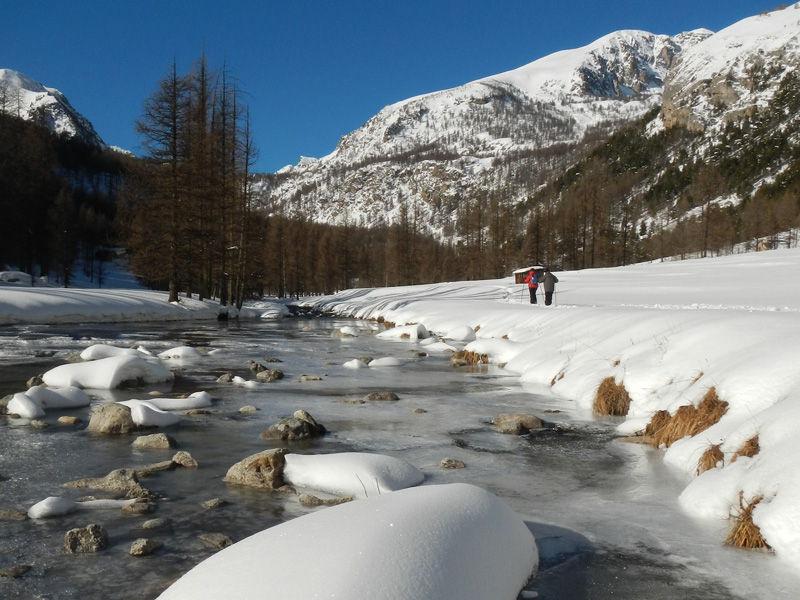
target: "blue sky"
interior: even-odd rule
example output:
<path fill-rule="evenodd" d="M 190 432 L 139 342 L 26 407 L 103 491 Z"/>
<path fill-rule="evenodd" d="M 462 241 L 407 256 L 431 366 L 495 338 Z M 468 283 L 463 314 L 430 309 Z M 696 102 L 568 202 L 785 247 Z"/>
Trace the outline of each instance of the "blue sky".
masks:
<path fill-rule="evenodd" d="M 132 122 L 141 115 L 143 102 L 176 58 L 179 71 L 185 73 L 204 50 L 212 66 L 229 65 L 240 81 L 251 111 L 251 124 L 260 155 L 255 171 L 274 171 L 301 156 L 322 156 L 332 151 L 341 136 L 358 127 L 387 104 L 509 70 L 556 51 L 582 46 L 617 29 L 638 29 L 667 34 L 703 27 L 716 31 L 739 20 L 777 6 L 757 0 L 674 0 L 669 3 L 625 0 L 611 2 L 568 0 L 549 2 L 529 0 L 394 1 L 208 0 L 0 0 L 0 68 L 12 68 L 64 93 L 76 109 L 89 119 L 105 142 L 140 153 Z"/>

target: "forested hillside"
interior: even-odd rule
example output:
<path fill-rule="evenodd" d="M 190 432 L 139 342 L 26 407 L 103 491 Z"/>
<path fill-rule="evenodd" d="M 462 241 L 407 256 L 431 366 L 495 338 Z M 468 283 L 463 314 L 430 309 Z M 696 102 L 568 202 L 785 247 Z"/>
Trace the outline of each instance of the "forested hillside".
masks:
<path fill-rule="evenodd" d="M 54 134 L 40 124 L 24 120 L 0 111 L 0 213 L 2 217 L 2 234 L 0 238 L 0 266 L 13 265 L 35 276 L 44 275 L 67 286 L 76 263 L 84 265 L 87 277 L 101 285 L 103 276 L 101 249 L 115 241 L 115 199 L 127 172 L 131 160 L 124 155 L 75 138 Z"/>

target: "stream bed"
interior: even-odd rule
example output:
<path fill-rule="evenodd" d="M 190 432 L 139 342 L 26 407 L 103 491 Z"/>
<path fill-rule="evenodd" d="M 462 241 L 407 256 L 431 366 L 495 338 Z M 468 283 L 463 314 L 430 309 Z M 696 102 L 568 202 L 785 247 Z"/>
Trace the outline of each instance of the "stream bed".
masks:
<path fill-rule="evenodd" d="M 160 497 L 151 515 L 124 515 L 118 509 L 75 513 L 43 520 L 0 521 L 0 569 L 25 564 L 32 568 L 20 577 L 0 577 L 1 599 L 154 599 L 173 581 L 215 551 L 197 535 L 222 532 L 235 542 L 261 530 L 319 509 L 302 507 L 295 497 L 223 483 L 227 468 L 247 456 L 278 445 L 258 437 L 270 425 L 302 408 L 329 430 L 322 439 L 285 443 L 290 452 L 319 453 L 358 451 L 387 454 L 407 461 L 425 472 L 424 485 L 465 481 L 493 492 L 521 514 L 536 537 L 541 560 L 538 574 L 525 589 L 542 599 L 576 598 L 724 599 L 792 597 L 799 580 L 771 555 L 721 547 L 727 523 L 694 523 L 679 510 L 677 498 L 685 482 L 664 466 L 659 450 L 616 440 L 614 419 L 598 419 L 567 400 L 526 392 L 514 376 L 495 366 L 452 368 L 447 354 L 426 354 L 419 344 L 376 339 L 374 324 L 323 318 L 294 318 L 274 321 L 230 323 L 51 326 L 19 326 L 0 328 L 0 397 L 25 390 L 28 378 L 64 363 L 72 355 L 95 343 L 144 347 L 155 353 L 180 345 L 196 346 L 209 354 L 197 360 L 171 364 L 177 375 L 169 394 L 208 391 L 215 401 L 208 414 L 182 415 L 179 425 L 162 430 L 178 442 L 174 450 L 138 450 L 131 445 L 137 435 L 103 436 L 85 431 L 92 407 L 46 414 L 46 428 L 34 428 L 25 420 L 0 417 L 0 509 L 24 510 L 51 495 L 77 500 L 88 492 L 61 487 L 65 482 L 171 459 L 176 450 L 188 451 L 200 468 L 165 471 L 140 480 Z M 64 533 L 95 521 L 109 532 L 111 548 L 95 554 L 68 554 L 64 548 Z M 510 412 L 533 412 L 548 424 L 544 430 L 523 436 L 498 434 L 489 424 L 496 415 Z M 265 363 L 273 358 L 286 378 L 251 388 L 216 381 L 223 372 L 254 380 L 247 360 Z M 146 536 L 141 524 L 152 518 L 164 519 L 163 527 L 146 532 L 164 545 L 150 557 L 129 555 L 132 540 Z M 360 355 L 399 358 L 401 366 L 351 370 L 341 365 Z M 146 397 L 150 390 L 89 391 L 94 403 Z M 366 393 L 391 389 L 401 398 L 396 402 L 358 402 Z M 345 325 L 361 329 L 352 339 L 331 336 Z M 465 462 L 463 470 L 439 467 L 444 457 Z M 64 413 L 82 418 L 78 425 L 61 425 L 56 420 Z M 218 508 L 208 509 L 202 502 L 218 497 L 226 502 Z M 254 405 L 258 411 L 242 414 L 240 407 Z M 318 376 L 320 380 L 302 381 L 302 375 Z"/>

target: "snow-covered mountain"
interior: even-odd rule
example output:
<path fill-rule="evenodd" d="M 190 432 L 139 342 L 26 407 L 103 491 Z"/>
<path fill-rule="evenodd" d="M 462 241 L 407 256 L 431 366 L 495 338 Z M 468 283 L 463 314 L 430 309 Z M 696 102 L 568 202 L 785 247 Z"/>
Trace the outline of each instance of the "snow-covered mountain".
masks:
<path fill-rule="evenodd" d="M 40 123 L 56 134 L 71 138 L 76 137 L 88 143 L 103 147 L 103 142 L 89 121 L 71 106 L 68 100 L 59 90 L 46 87 L 37 81 L 22 73 L 9 69 L 0 69 L 0 112 Z"/>
<path fill-rule="evenodd" d="M 680 125 L 699 132 L 709 125 L 720 125 L 766 106 L 784 75 L 799 66 L 800 9 L 796 6 L 748 18 L 717 33 L 701 29 L 670 36 L 632 30 L 617 31 L 581 48 L 558 52 L 511 71 L 474 81 L 458 87 L 415 97 L 385 107 L 361 127 L 343 137 L 332 153 L 319 159 L 302 158 L 299 163 L 258 179 L 257 192 L 264 204 L 287 215 L 304 214 L 320 222 L 370 225 L 395 222 L 403 215 L 410 215 L 428 231 L 447 239 L 454 234 L 454 224 L 463 218 L 463 199 L 470 196 L 500 194 L 511 204 L 520 204 L 572 164 L 592 146 L 616 130 L 656 110 L 651 130 Z"/>
<path fill-rule="evenodd" d="M 738 22 L 694 45 L 681 54 L 665 80 L 663 108 L 663 119 L 667 126 L 678 124 L 700 132 L 709 126 L 718 126 L 764 107 L 768 105 L 784 76 L 800 68 L 800 3 L 787 8 L 757 15 Z"/>

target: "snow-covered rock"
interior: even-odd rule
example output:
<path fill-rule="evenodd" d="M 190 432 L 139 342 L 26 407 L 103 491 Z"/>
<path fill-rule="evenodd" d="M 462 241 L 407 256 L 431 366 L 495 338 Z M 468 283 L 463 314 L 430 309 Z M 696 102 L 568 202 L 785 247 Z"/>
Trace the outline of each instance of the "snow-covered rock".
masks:
<path fill-rule="evenodd" d="M 352 495 L 358 497 L 372 496 L 418 485 L 424 480 L 424 474 L 411 464 L 390 456 L 367 453 L 339 453 L 319 455 L 307 455 L 290 453 L 285 456 L 284 480 L 298 487 L 309 488 L 337 495 Z"/>
<path fill-rule="evenodd" d="M 181 420 L 178 416 L 174 414 L 158 408 L 156 405 L 144 400 L 126 400 L 118 403 L 130 408 L 132 418 L 135 424 L 140 427 L 168 427 L 176 424 Z"/>
<path fill-rule="evenodd" d="M 394 327 L 378 333 L 376 337 L 381 339 L 402 340 L 418 340 L 428 338 L 428 332 L 424 325 L 419 323 L 416 324 Z"/>
<path fill-rule="evenodd" d="M 46 372 L 43 376 L 43 380 L 46 385 L 53 387 L 64 387 L 73 386 L 86 389 L 114 389 L 126 384 L 142 385 L 169 382 L 173 380 L 174 376 L 165 366 L 140 357 L 123 355 L 105 358 L 89 362 L 63 365 L 54 368 Z"/>
<path fill-rule="evenodd" d="M 159 600 L 239 598 L 334 598 L 390 600 L 513 600 L 539 565 L 535 540 L 522 519 L 495 495 L 467 483 L 418 487 L 375 496 L 317 511 L 264 530 L 213 555 L 188 572 L 162 594 Z"/>

